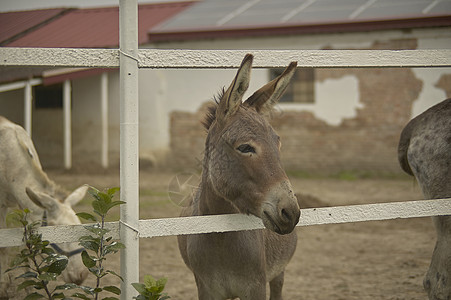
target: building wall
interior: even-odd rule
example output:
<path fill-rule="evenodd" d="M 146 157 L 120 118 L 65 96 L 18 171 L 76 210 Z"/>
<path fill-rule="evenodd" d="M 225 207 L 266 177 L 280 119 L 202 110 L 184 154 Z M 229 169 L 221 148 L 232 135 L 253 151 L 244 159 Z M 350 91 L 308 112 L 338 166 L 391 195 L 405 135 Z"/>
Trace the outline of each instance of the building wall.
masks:
<path fill-rule="evenodd" d="M 0 93 L 0 115 L 1 115 L 18 124 L 23 124 L 24 98 L 24 92 L 23 88 L 18 90 L 9 91 Z"/>
<path fill-rule="evenodd" d="M 399 133 L 408 120 L 432 105 L 451 96 L 451 68 L 397 69 L 315 69 L 315 100 L 313 104 L 279 104 L 273 116 L 272 123 L 281 136 L 283 143 L 282 153 L 284 165 L 289 169 L 326 173 L 350 170 L 401 172 L 396 161 L 396 150 Z M 222 88 L 229 85 L 237 70 L 207 70 L 141 69 L 139 76 L 140 146 L 140 158 L 149 165 L 170 166 L 179 170 L 198 168 L 202 155 L 205 132 L 200 123 L 204 116 L 205 106 Z M 217 49 L 418 49 L 451 48 L 451 30 L 446 28 L 347 34 L 325 34 L 310 36 L 293 36 L 228 40 L 217 40 L 151 45 L 158 48 Z M 100 75 L 72 80 L 73 167 L 81 169 L 100 168 L 101 131 L 100 118 Z M 63 118 L 61 109 L 37 109 L 33 108 L 33 139 L 44 166 L 61 168 L 63 164 Z M 108 73 L 109 87 L 109 157 L 111 166 L 117 166 L 119 161 L 119 72 L 113 71 Z M 0 114 L 23 126 L 23 90 L 0 93 Z M 248 95 L 269 81 L 269 70 L 253 69 Z"/>
<path fill-rule="evenodd" d="M 72 161 L 74 168 L 81 169 L 87 168 L 91 170 L 100 167 L 101 133 L 100 102 L 100 75 L 71 80 L 72 110 Z M 44 168 L 63 168 L 63 108 L 37 108 L 33 104 L 32 113 L 32 138 Z M 109 72 L 108 76 L 109 86 L 109 154 L 112 165 L 118 165 L 119 155 L 119 87 L 118 72 Z M 0 114 L 20 125 L 24 126 L 24 91 L 22 89 L 0 93 Z"/>
<path fill-rule="evenodd" d="M 405 124 L 413 117 L 449 96 L 450 68 L 429 68 L 407 69 L 402 68 L 376 69 L 315 69 L 315 104 L 279 104 L 271 121 L 274 127 L 282 139 L 282 161 L 287 169 L 298 170 L 312 173 L 336 173 L 346 171 L 355 171 L 377 173 L 401 173 L 397 160 L 397 145 L 400 133 Z M 430 49 L 451 48 L 451 31 L 443 29 L 424 30 L 372 32 L 372 33 L 322 35 L 303 37 L 283 37 L 267 39 L 259 38 L 234 41 L 219 41 L 191 42 L 184 44 L 165 44 L 160 47 L 177 48 L 183 47 L 195 49 L 211 48 L 244 49 L 403 49 Z M 200 123 L 206 110 L 202 109 L 194 113 L 180 110 L 171 113 L 170 134 L 171 160 L 177 168 L 198 168 L 202 155 L 205 132 Z M 257 75 L 260 86 L 270 78 Z M 230 74 L 229 81 L 234 77 Z"/>

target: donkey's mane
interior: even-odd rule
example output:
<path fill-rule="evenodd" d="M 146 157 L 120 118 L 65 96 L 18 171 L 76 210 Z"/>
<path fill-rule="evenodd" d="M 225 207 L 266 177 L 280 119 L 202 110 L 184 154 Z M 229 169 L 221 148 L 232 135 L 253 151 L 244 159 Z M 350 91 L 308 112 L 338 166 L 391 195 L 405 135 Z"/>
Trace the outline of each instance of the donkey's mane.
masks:
<path fill-rule="evenodd" d="M 225 92 L 225 91 L 224 87 L 218 94 L 213 97 L 213 103 L 209 104 L 207 108 L 207 112 L 203 121 L 202 120 L 202 124 L 207 131 L 208 131 L 214 121 L 215 121 L 216 117 L 216 111 L 219 103 L 223 96 Z"/>

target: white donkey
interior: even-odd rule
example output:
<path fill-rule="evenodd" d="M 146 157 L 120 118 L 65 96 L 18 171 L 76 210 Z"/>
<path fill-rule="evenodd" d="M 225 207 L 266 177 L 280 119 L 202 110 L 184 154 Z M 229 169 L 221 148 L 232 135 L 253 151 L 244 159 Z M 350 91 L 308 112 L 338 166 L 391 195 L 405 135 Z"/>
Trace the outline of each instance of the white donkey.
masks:
<path fill-rule="evenodd" d="M 45 225 L 82 224 L 71 207 L 84 198 L 88 186 L 80 187 L 70 194 L 50 180 L 47 175 L 42 169 L 36 150 L 29 136 L 23 128 L 0 116 L 0 228 L 5 228 L 7 209 L 15 207 L 28 208 L 31 212 L 29 216 L 29 221 L 41 221 Z M 69 260 L 67 267 L 62 274 L 64 281 L 81 284 L 89 273 L 82 263 L 80 252 L 82 251 L 76 242 L 63 244 L 53 245 L 56 251 L 67 256 Z M 4 272 L 7 267 L 7 259 L 5 253 L 5 249 L 1 249 L 0 267 L 2 283 L 0 293 L 4 294 L 10 281 Z"/>
<path fill-rule="evenodd" d="M 427 110 L 409 122 L 401 133 L 398 151 L 398 159 L 404 171 L 416 177 L 422 190 L 424 197 L 430 199 L 447 198 L 451 197 L 451 99 L 447 99 Z M 451 216 L 434 217 L 434 222 L 437 234 L 437 240 L 429 269 L 424 279 L 424 286 L 430 300 L 451 300 Z"/>

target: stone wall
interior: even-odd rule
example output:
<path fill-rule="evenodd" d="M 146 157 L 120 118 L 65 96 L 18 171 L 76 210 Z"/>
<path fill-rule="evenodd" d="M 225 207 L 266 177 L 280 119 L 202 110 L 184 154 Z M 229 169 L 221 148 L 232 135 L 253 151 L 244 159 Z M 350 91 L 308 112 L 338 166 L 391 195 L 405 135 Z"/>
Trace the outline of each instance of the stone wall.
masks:
<path fill-rule="evenodd" d="M 412 104 L 421 90 L 422 84 L 414 75 L 410 69 L 329 69 L 316 71 L 318 80 L 323 80 L 327 78 L 338 78 L 351 74 L 358 77 L 360 100 L 364 108 L 358 108 L 356 118 L 346 119 L 338 126 L 332 126 L 315 118 L 313 114 L 305 112 L 284 112 L 272 119 L 272 124 L 281 137 L 283 145 L 282 152 L 282 158 L 286 168 L 318 173 L 334 173 L 351 170 L 368 172 L 400 172 L 397 161 L 397 145 L 400 132 L 410 118 Z"/>
<path fill-rule="evenodd" d="M 203 157 L 204 144 L 207 132 L 201 123 L 203 121 L 207 111 L 207 107 L 211 102 L 207 102 L 195 113 L 176 111 L 172 112 L 170 116 L 170 149 L 167 158 L 167 165 L 177 170 L 200 170 Z"/>

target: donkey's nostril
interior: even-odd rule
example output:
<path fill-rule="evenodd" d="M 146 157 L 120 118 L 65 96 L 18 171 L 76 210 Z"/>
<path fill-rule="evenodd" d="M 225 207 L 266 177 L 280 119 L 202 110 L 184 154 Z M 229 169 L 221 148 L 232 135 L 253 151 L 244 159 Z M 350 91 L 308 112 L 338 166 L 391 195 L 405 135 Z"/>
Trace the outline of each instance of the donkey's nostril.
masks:
<path fill-rule="evenodd" d="M 284 209 L 281 210 L 281 215 L 282 215 L 284 219 L 288 221 L 291 220 L 291 215 Z"/>

